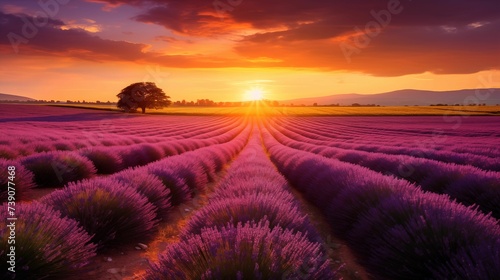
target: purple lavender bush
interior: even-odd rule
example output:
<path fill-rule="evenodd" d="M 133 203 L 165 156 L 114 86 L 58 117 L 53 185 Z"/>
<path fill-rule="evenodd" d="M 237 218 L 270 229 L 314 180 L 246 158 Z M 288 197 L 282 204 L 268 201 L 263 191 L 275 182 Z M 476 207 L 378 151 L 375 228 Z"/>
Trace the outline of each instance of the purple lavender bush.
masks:
<path fill-rule="evenodd" d="M 119 149 L 119 152 L 122 159 L 123 166 L 126 168 L 131 167 L 142 166 L 152 162 L 160 159 L 164 157 L 164 154 L 162 149 L 151 144 L 139 144 Z"/>
<path fill-rule="evenodd" d="M 204 229 L 200 235 L 194 235 L 185 241 L 171 245 L 166 252 L 159 256 L 159 263 L 151 264 L 146 273 L 145 279 L 170 279 L 174 280 L 197 279 L 323 279 L 338 279 L 333 270 L 329 259 L 322 250 L 321 244 L 309 241 L 306 236 L 300 233 L 295 234 L 288 230 L 277 228 L 270 230 L 267 224 L 240 225 L 236 226 L 230 226 L 220 229 Z"/>
<path fill-rule="evenodd" d="M 158 146 L 162 150 L 165 155 L 166 156 L 170 156 L 177 155 L 178 153 L 178 152 L 173 145 L 169 142 L 165 143 L 159 143 Z"/>
<path fill-rule="evenodd" d="M 20 161 L 26 168 L 34 174 L 35 183 L 36 183 L 38 187 L 52 187 L 65 185 L 66 183 L 93 177 L 96 173 L 95 168 L 91 161 L 75 152 L 54 151 L 36 154 L 22 158 Z"/>
<path fill-rule="evenodd" d="M 15 159 L 18 155 L 17 151 L 14 149 L 10 147 L 6 146 L 0 146 L 0 158 L 3 159 Z"/>
<path fill-rule="evenodd" d="M 500 249 L 500 228 L 497 220 L 480 212 L 477 206 L 467 207 L 451 200 L 448 196 L 424 192 L 416 186 L 406 181 L 383 175 L 361 167 L 325 158 L 279 145 L 268 134 L 264 134 L 264 139 L 269 149 L 271 157 L 285 176 L 292 178 L 298 189 L 304 192 L 307 199 L 312 202 L 323 201 L 318 206 L 327 217 L 330 224 L 340 237 L 346 241 L 361 263 L 375 279 L 435 279 L 436 275 L 448 276 L 453 275 L 455 268 L 462 275 L 468 275 L 467 279 L 485 279 L 485 266 L 498 263 L 496 257 Z M 325 195 L 324 189 L 336 189 L 331 196 Z M 296 173 L 303 175 L 307 180 L 302 179 Z M 330 174 L 330 177 L 321 174 Z"/>
<path fill-rule="evenodd" d="M 111 178 L 121 182 L 125 186 L 133 188 L 142 195 L 148 198 L 149 202 L 153 204 L 156 208 L 157 218 L 160 220 L 166 218 L 172 207 L 170 200 L 170 189 L 166 188 L 165 187 L 160 179 L 155 175 L 146 173 L 140 170 L 134 170 L 128 169 L 111 176 Z"/>
<path fill-rule="evenodd" d="M 195 160 L 198 164 L 203 170 L 202 172 L 206 174 L 207 180 L 207 182 L 212 182 L 214 181 L 216 177 L 216 173 L 221 170 L 217 170 L 216 162 L 215 162 L 214 158 L 215 154 L 210 151 L 205 150 L 197 153 L 193 153 L 191 157 L 194 162 Z"/>
<path fill-rule="evenodd" d="M 230 224 L 235 226 L 239 223 L 256 222 L 263 220 L 269 221 L 270 228 L 279 227 L 306 233 L 312 238 L 317 238 L 316 234 L 306 215 L 297 207 L 296 203 L 292 202 L 277 200 L 273 195 L 254 193 L 243 197 L 239 197 L 220 199 L 213 199 L 193 216 L 188 222 L 183 232 L 183 235 L 192 234 L 199 234 L 203 228 L 212 228 L 210 227 L 222 228 Z"/>
<path fill-rule="evenodd" d="M 328 207 L 324 208 L 326 213 L 329 224 L 334 225 L 332 229 L 340 235 L 348 233 L 359 219 L 373 208 L 377 208 L 379 204 L 397 194 L 394 189 L 388 188 L 386 184 L 379 184 L 375 186 L 366 184 L 351 188 L 344 188 L 335 199 L 333 199 Z M 357 207 L 349 207 L 354 205 Z"/>
<path fill-rule="evenodd" d="M 111 246 L 134 242 L 147 240 L 153 234 L 158 222 L 156 218 L 156 207 L 149 202 L 147 198 L 140 194 L 133 188 L 127 187 L 120 182 L 115 180 L 105 178 L 101 179 L 88 180 L 70 184 L 63 189 L 54 192 L 42 198 L 40 201 L 46 204 L 61 212 L 62 216 L 74 219 L 88 232 L 93 235 L 92 241 L 98 245 L 100 249 Z"/>
<path fill-rule="evenodd" d="M 485 213 L 491 213 L 493 217 L 500 219 L 500 174 L 497 172 L 489 172 L 485 174 L 479 174 L 470 172 L 472 173 L 464 173 L 460 179 L 452 183 L 447 187 L 446 192 L 449 193 L 452 198 L 455 198 L 462 203 L 466 205 L 477 205 L 480 210 Z"/>
<path fill-rule="evenodd" d="M 225 179 L 223 183 L 218 187 L 216 192 L 213 195 L 213 197 L 220 200 L 246 196 L 258 193 L 260 194 L 269 195 L 275 198 L 275 200 L 280 201 L 292 202 L 297 200 L 296 199 L 289 190 L 280 185 L 275 182 L 263 179 L 262 178 L 253 176 L 253 178 L 238 178 L 234 177 Z"/>
<path fill-rule="evenodd" d="M 220 146 L 218 147 L 210 147 L 210 158 L 213 163 L 215 166 L 215 170 L 218 171 L 222 170 L 222 169 L 227 162 L 231 159 L 230 155 L 222 148 Z"/>
<path fill-rule="evenodd" d="M 55 146 L 54 148 L 52 144 L 52 146 L 47 143 L 41 142 L 35 142 L 29 144 L 35 153 L 47 152 L 55 150 Z"/>
<path fill-rule="evenodd" d="M 178 176 L 184 179 L 186 183 L 193 192 L 199 191 L 203 191 L 205 187 L 208 182 L 208 177 L 203 168 L 194 158 L 188 157 L 182 159 L 176 158 L 170 162 L 169 161 L 169 166 L 174 166 Z"/>
<path fill-rule="evenodd" d="M 449 267 L 449 260 L 458 254 L 463 256 L 467 254 L 479 257 L 475 251 L 479 250 L 483 252 L 489 251 L 490 255 L 481 257 L 484 262 L 491 262 L 494 255 L 500 253 L 500 230 L 496 220 L 482 214 L 471 207 L 467 208 L 455 203 L 450 203 L 447 197 L 428 193 L 424 194 L 415 192 L 400 196 L 395 196 L 385 200 L 360 218 L 349 233 L 347 239 L 349 244 L 357 254 L 361 254 L 360 263 L 365 265 L 368 271 L 385 279 L 397 279 L 410 274 L 417 279 L 432 279 L 434 271 L 439 271 L 453 275 L 455 267 Z M 470 267 L 470 271 L 480 268 L 482 262 L 472 262 L 463 260 L 462 264 Z M 470 275 L 470 279 L 482 279 L 475 275 Z M 387 264 L 391 264 L 391 269 L 387 270 Z"/>
<path fill-rule="evenodd" d="M 488 244 L 482 244 L 480 243 L 474 247 L 462 248 L 458 249 L 457 253 L 446 261 L 446 265 L 432 269 L 432 279 L 496 279 L 500 273 L 500 245 L 493 248 Z"/>
<path fill-rule="evenodd" d="M 157 164 L 153 164 L 155 165 L 150 165 L 144 168 L 145 172 L 152 174 L 156 176 L 161 180 L 163 185 L 170 191 L 170 199 L 172 206 L 177 206 L 181 204 L 191 200 L 193 196 L 193 193 L 188 186 L 183 178 L 180 178 L 176 171 L 171 169 L 168 167 L 163 167 Z"/>
<path fill-rule="evenodd" d="M 486 171 L 480 169 L 472 166 L 466 166 L 441 162 L 424 158 L 417 158 L 406 155 L 389 155 L 378 153 L 371 153 L 363 151 L 349 150 L 344 150 L 335 148 L 311 145 L 304 143 L 294 142 L 294 147 L 314 151 L 316 146 L 317 153 L 326 157 L 338 159 L 342 161 L 360 165 L 381 173 L 396 176 L 417 184 L 424 190 L 442 194 L 448 194 L 453 198 L 466 205 L 470 205 L 477 204 L 484 213 L 491 213 L 495 218 L 500 218 L 500 180 L 498 172 Z M 307 173 L 304 177 L 305 181 L 309 180 Z M 323 176 L 317 173 L 316 177 Z"/>
<path fill-rule="evenodd" d="M 6 202 L 8 198 L 8 194 L 9 188 L 8 189 L 9 175 L 7 172 L 9 166 L 15 166 L 15 173 L 13 177 L 13 181 L 14 185 L 10 184 L 11 188 L 14 188 L 15 196 L 16 201 L 26 200 L 30 198 L 32 193 L 31 189 L 35 187 L 33 175 L 30 171 L 26 170 L 18 161 L 11 161 L 3 159 L 0 159 L 0 170 L 4 170 L 5 173 L 0 176 L 0 203 Z"/>
<path fill-rule="evenodd" d="M 60 140 L 58 141 L 57 141 L 52 144 L 55 150 L 62 151 L 69 151 L 74 150 L 75 146 L 74 148 L 74 144 L 67 140 Z"/>
<path fill-rule="evenodd" d="M 120 157 L 116 154 L 114 149 L 93 147 L 91 148 L 84 149 L 80 151 L 81 155 L 87 158 L 92 162 L 95 167 L 98 174 L 112 174 L 119 171 L 123 169 L 122 161 Z"/>
<path fill-rule="evenodd" d="M 0 275 L 1 279 L 65 279 L 79 273 L 96 253 L 96 245 L 90 242 L 92 237 L 80 227 L 76 221 L 66 218 L 61 218 L 59 213 L 48 206 L 40 203 L 23 204 L 19 202 L 16 206 L 15 236 L 15 243 L 9 243 L 15 247 L 15 275 L 8 270 L 10 258 L 7 254 L 11 254 L 8 243 L 10 232 L 10 228 L 6 226 L 0 227 L 0 238 L 3 245 L 0 249 L 0 267 L 2 271 Z M 7 205 L 3 203 L 0 218 L 9 224 L 8 217 Z"/>

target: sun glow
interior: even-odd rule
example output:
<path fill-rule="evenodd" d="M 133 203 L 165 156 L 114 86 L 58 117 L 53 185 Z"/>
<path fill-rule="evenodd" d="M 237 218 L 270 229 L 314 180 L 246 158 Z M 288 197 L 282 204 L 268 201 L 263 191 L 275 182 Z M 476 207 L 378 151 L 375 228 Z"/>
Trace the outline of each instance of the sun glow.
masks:
<path fill-rule="evenodd" d="M 245 97 L 244 99 L 248 101 L 258 101 L 263 99 L 264 97 L 264 91 L 262 88 L 258 87 L 255 87 L 250 89 L 245 92 Z"/>

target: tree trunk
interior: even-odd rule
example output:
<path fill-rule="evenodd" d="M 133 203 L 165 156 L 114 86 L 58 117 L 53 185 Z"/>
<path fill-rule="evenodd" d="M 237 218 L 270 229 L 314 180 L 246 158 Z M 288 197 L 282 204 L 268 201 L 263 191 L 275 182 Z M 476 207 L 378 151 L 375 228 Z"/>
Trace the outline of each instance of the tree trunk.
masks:
<path fill-rule="evenodd" d="M 146 108 L 144 107 L 142 107 L 142 114 L 145 114 Z"/>

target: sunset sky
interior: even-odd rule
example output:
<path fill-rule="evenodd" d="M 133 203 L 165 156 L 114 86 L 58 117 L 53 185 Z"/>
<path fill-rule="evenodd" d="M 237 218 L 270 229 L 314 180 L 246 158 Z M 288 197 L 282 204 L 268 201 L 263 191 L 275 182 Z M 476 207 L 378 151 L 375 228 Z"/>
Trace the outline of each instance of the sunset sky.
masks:
<path fill-rule="evenodd" d="M 414 0 L 362 0 L 356 1 L 314 0 L 214 0 L 76 0 L 1 1 L 0 8 L 0 92 L 27 96 L 38 99 L 105 101 L 116 101 L 116 94 L 131 82 L 153 81 L 175 100 L 208 98 L 217 101 L 236 101 L 248 99 L 248 92 L 260 87 L 265 98 L 278 100 L 346 93 L 375 93 L 403 89 L 447 90 L 469 88 L 500 87 L 500 2 L 496 0 Z"/>

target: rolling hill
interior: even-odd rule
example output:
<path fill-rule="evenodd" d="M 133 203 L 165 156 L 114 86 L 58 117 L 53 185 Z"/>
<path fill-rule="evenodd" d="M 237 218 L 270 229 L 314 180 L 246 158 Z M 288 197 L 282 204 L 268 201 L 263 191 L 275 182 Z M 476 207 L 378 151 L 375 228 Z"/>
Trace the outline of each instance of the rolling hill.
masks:
<path fill-rule="evenodd" d="M 469 89 L 449 91 L 432 91 L 408 89 L 376 94 L 342 94 L 319 97 L 304 98 L 288 100 L 280 100 L 279 102 L 283 104 L 306 105 L 312 105 L 316 103 L 319 105 L 328 105 L 332 104 L 349 105 L 356 103 L 361 104 L 373 104 L 385 106 L 423 105 L 440 104 L 459 104 L 464 105 L 474 103 L 493 105 L 500 104 L 500 89 Z"/>
<path fill-rule="evenodd" d="M 0 93 L 0 101 L 35 101 L 35 99 L 27 97 L 15 95 Z"/>

